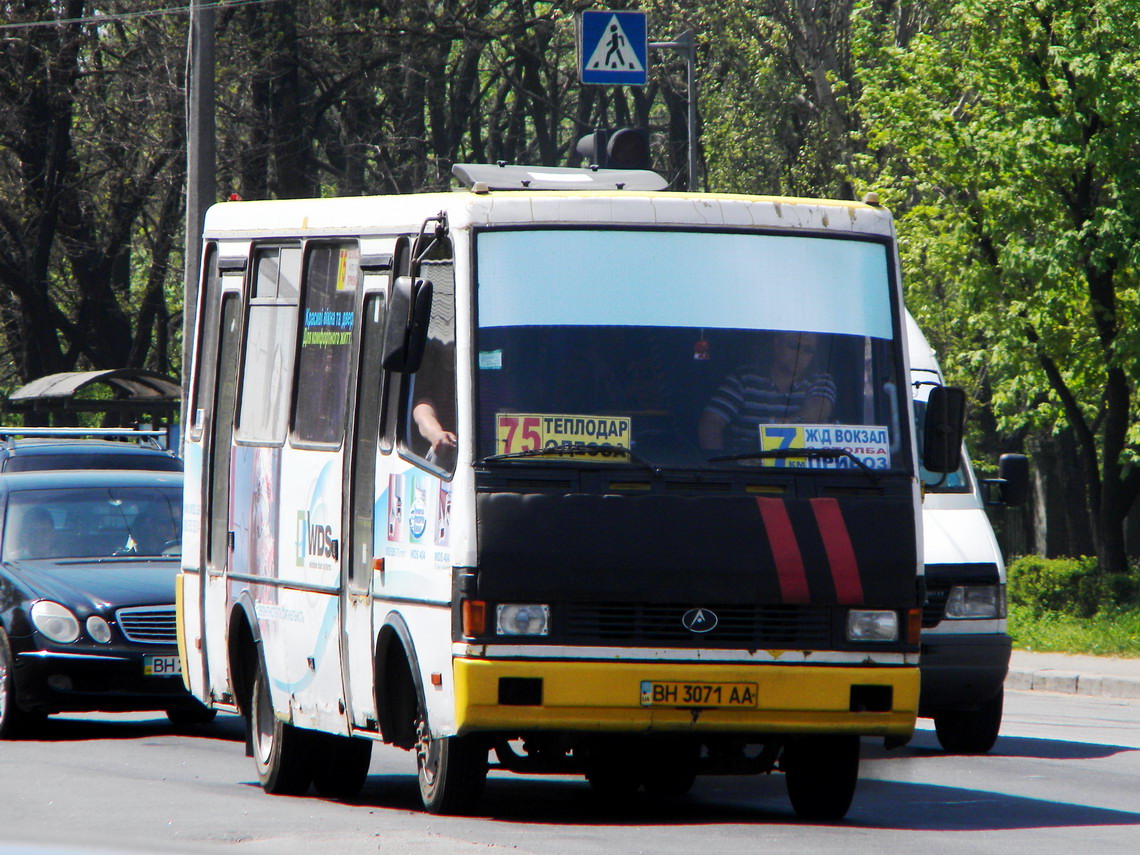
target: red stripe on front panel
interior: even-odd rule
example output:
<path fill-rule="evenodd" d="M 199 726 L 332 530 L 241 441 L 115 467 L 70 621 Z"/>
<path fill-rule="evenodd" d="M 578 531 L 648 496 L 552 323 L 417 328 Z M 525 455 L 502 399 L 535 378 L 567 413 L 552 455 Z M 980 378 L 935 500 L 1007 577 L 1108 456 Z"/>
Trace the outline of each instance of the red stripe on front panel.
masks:
<path fill-rule="evenodd" d="M 793 527 L 784 500 L 758 497 L 757 502 L 774 557 L 782 597 L 785 603 L 810 603 L 810 595 L 802 557 Z"/>
<path fill-rule="evenodd" d="M 836 591 L 838 603 L 847 605 L 863 603 L 864 599 L 858 563 L 839 503 L 836 499 L 818 498 L 810 501 L 827 555 Z"/>

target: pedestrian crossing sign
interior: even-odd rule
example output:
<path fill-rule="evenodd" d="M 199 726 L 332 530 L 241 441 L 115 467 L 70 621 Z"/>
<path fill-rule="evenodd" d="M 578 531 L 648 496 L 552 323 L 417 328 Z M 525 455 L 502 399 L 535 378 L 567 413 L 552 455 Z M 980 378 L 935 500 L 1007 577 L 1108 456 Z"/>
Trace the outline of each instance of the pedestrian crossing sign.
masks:
<path fill-rule="evenodd" d="M 582 11 L 579 16 L 578 39 L 580 79 L 583 84 L 620 85 L 647 85 L 648 52 L 647 21 L 645 12 L 631 11 L 595 11 Z"/>

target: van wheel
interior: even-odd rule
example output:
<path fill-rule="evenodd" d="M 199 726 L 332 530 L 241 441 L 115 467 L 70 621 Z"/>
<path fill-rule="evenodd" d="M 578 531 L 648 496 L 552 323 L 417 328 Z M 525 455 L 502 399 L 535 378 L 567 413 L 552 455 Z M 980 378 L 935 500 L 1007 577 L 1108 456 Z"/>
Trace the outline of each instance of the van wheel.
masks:
<path fill-rule="evenodd" d="M 303 795 L 308 790 L 313 778 L 314 765 L 313 740 L 310 733 L 279 720 L 274 713 L 266 677 L 263 669 L 259 667 L 254 687 L 251 708 L 252 746 L 261 785 L 267 793 L 282 795 Z"/>
<path fill-rule="evenodd" d="M 860 743 L 858 736 L 839 735 L 805 737 L 789 741 L 784 748 L 780 764 L 785 773 L 788 793 L 796 815 L 804 819 L 822 821 L 841 820 L 846 814 L 852 801 L 858 777 Z"/>
<path fill-rule="evenodd" d="M 347 799 L 356 796 L 363 787 L 369 771 L 372 749 L 372 740 L 325 734 L 320 734 L 316 744 L 319 751 L 313 774 L 313 786 L 319 794 L 327 798 Z"/>
<path fill-rule="evenodd" d="M 463 814 L 473 812 L 481 798 L 488 769 L 488 748 L 486 744 L 472 737 L 456 737 L 435 738 L 431 734 L 422 702 L 416 724 L 416 753 L 419 787 L 423 806 L 431 814 Z"/>
<path fill-rule="evenodd" d="M 946 752 L 960 754 L 984 754 L 991 750 L 996 742 L 1000 729 L 1003 712 L 1004 688 L 1002 688 L 995 697 L 983 704 L 979 709 L 970 711 L 946 711 L 934 715 L 935 730 L 939 742 Z"/>

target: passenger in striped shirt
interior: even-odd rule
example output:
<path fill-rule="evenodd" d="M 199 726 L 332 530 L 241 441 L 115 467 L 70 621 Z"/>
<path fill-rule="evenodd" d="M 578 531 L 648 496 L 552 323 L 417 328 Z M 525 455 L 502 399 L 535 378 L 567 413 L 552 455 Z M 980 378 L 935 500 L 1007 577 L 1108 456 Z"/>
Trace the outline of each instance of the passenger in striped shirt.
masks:
<path fill-rule="evenodd" d="M 836 401 L 836 388 L 831 376 L 825 372 L 812 372 L 812 364 L 819 341 L 815 333 L 780 332 L 774 339 L 770 358 L 766 365 L 751 364 L 740 367 L 727 377 L 704 410 L 698 426 L 700 444 L 703 449 L 747 452 L 759 450 L 759 424 L 784 422 L 825 423 L 829 420 Z"/>

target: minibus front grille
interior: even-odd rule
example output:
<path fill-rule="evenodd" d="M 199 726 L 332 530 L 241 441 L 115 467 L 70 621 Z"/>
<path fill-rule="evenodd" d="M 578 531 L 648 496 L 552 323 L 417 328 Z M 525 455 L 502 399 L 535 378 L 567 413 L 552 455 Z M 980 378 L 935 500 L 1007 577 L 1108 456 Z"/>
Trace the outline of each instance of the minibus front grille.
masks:
<path fill-rule="evenodd" d="M 715 626 L 702 633 L 686 628 L 685 615 L 693 610 L 686 606 L 650 604 L 612 603 L 593 604 L 573 603 L 560 610 L 566 622 L 559 633 L 572 642 L 633 645 L 642 644 L 680 646 L 767 648 L 830 649 L 833 645 L 833 616 L 830 607 L 711 605 L 702 608 L 715 616 Z"/>

